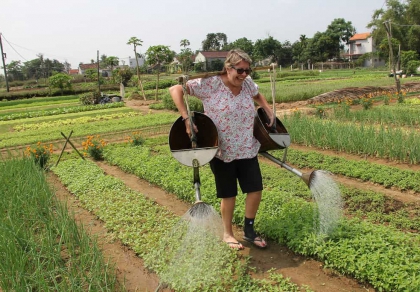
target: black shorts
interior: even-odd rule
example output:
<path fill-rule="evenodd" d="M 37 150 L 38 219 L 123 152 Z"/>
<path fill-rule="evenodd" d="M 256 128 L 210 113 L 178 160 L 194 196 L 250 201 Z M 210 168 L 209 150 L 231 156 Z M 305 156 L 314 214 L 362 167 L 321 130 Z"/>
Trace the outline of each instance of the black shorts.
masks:
<path fill-rule="evenodd" d="M 219 198 L 228 198 L 237 196 L 238 189 L 237 184 L 238 182 L 243 193 L 249 193 L 263 190 L 262 177 L 257 156 L 250 159 L 244 159 L 236 160 L 226 163 L 217 158 L 213 158 L 209 163 L 215 177 L 217 196 Z"/>

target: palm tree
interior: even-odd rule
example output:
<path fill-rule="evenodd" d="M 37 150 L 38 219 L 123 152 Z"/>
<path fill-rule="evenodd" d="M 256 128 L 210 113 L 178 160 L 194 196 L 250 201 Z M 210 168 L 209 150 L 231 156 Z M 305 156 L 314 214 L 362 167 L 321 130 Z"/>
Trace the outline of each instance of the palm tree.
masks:
<path fill-rule="evenodd" d="M 146 97 L 143 88 L 140 76 L 138 60 L 138 57 L 141 56 L 137 53 L 136 48 L 138 46 L 142 46 L 142 42 L 144 42 L 136 37 L 131 37 L 128 42 L 127 44 L 129 45 L 133 45 L 134 46 L 134 50 L 136 62 L 136 68 L 139 85 L 141 89 L 144 100 L 146 100 Z"/>
<path fill-rule="evenodd" d="M 185 47 L 189 46 L 190 44 L 189 40 L 185 39 L 184 39 L 180 41 L 180 46 L 184 47 L 185 50 Z"/>

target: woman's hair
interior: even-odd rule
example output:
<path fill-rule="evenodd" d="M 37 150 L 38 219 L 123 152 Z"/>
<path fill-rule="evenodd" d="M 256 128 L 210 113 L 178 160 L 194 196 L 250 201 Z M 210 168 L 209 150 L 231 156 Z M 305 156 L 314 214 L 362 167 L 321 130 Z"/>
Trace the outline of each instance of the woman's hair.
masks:
<path fill-rule="evenodd" d="M 240 49 L 234 49 L 229 51 L 225 60 L 224 65 L 223 71 L 226 71 L 226 68 L 228 68 L 237 64 L 242 61 L 244 61 L 250 64 L 252 63 L 252 59 L 250 57 L 247 53 Z"/>

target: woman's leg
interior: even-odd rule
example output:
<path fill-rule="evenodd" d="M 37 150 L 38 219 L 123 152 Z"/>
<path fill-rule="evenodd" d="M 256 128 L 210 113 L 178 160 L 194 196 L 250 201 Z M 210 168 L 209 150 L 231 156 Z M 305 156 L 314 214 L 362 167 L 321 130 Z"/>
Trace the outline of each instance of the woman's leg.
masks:
<path fill-rule="evenodd" d="M 254 239 L 253 242 L 256 246 L 263 248 L 267 246 L 267 243 L 259 236 L 255 237 L 255 233 L 253 225 L 261 200 L 262 196 L 262 191 L 258 191 L 256 192 L 252 192 L 247 194 L 245 205 L 245 227 L 244 225 L 245 236 L 249 239 Z"/>
<path fill-rule="evenodd" d="M 242 249 L 243 247 L 239 242 L 239 245 L 237 240 L 234 236 L 232 224 L 234 210 L 236 201 L 236 197 L 231 197 L 227 198 L 222 198 L 221 201 L 221 215 L 223 223 L 224 230 L 223 241 L 228 242 L 229 246 L 233 248 Z"/>
<path fill-rule="evenodd" d="M 261 201 L 262 195 L 262 191 L 258 191 L 256 192 L 252 192 L 247 194 L 246 198 L 245 207 L 245 217 L 250 218 L 255 218 Z"/>

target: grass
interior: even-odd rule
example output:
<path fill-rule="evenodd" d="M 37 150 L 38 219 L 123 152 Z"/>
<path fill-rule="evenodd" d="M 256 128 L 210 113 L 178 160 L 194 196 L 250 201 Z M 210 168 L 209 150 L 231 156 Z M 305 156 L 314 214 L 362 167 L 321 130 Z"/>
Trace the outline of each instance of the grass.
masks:
<path fill-rule="evenodd" d="M 95 240 L 91 239 L 83 229 L 77 225 L 69 215 L 67 208 L 57 201 L 46 180 L 45 174 L 35 165 L 31 159 L 12 159 L 5 161 L 0 161 L 0 171 L 2 175 L 0 181 L 0 191 L 2 198 L 0 205 L 0 286 L 3 291 L 100 291 L 116 291 L 117 287 L 115 268 L 104 260 L 103 256 Z"/>

